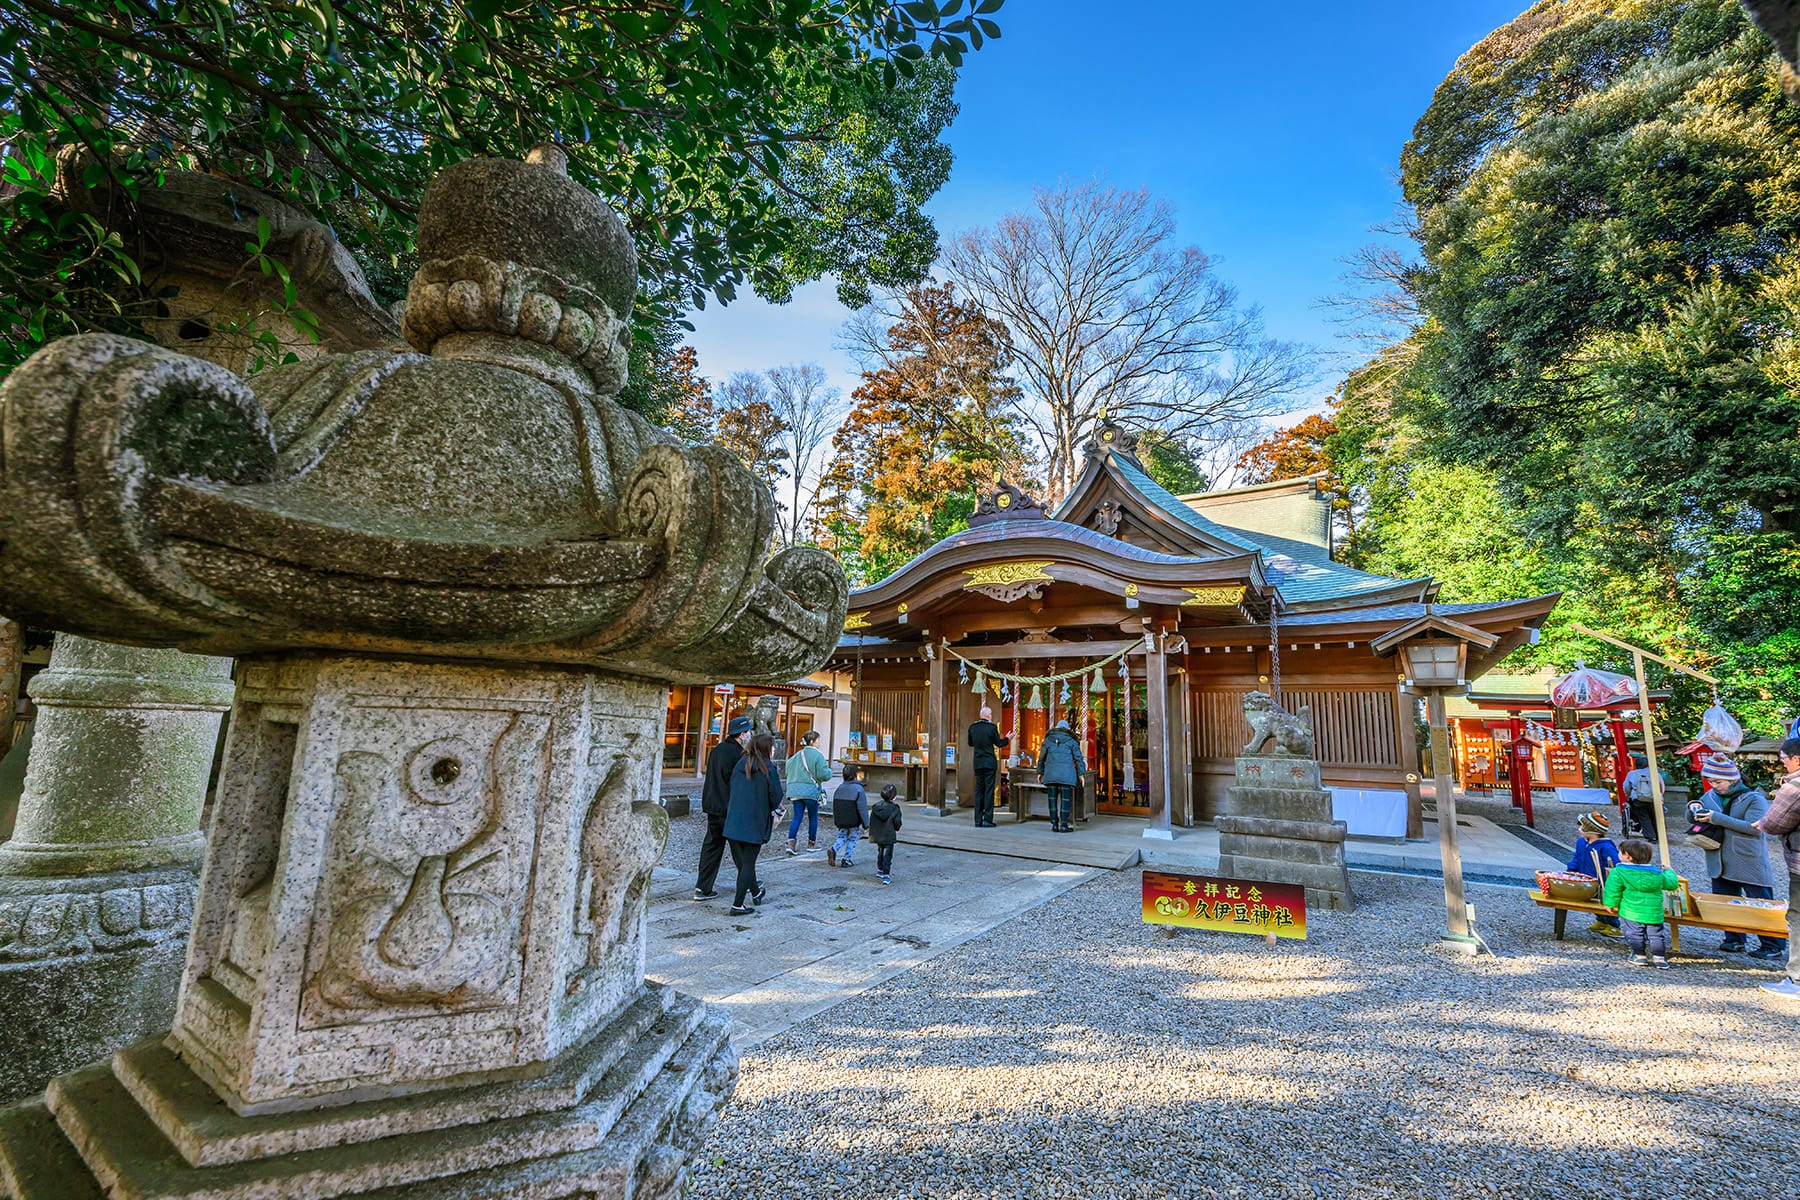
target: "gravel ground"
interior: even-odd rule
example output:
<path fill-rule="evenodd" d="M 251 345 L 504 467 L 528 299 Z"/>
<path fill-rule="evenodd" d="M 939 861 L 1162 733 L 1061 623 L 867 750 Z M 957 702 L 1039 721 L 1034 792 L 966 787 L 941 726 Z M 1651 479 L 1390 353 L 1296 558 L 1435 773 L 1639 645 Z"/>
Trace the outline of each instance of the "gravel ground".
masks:
<path fill-rule="evenodd" d="M 1310 940 L 1271 947 L 1253 938 L 1185 931 L 1173 938 L 1138 921 L 1138 874 L 1107 874 L 847 1003 L 804 1022 L 745 1056 L 739 1091 L 694 1170 L 694 1197 L 1561 1197 L 1756 1198 L 1794 1195 L 1793 1134 L 1800 1112 L 1800 1008 L 1756 991 L 1772 972 L 1689 952 L 1665 973 L 1630 966 L 1620 945 L 1582 934 L 1554 943 L 1548 915 L 1511 888 L 1472 886 L 1484 934 L 1502 957 L 1470 960 L 1436 949 L 1443 895 L 1436 881 L 1358 873 L 1355 914 L 1313 914 Z"/>

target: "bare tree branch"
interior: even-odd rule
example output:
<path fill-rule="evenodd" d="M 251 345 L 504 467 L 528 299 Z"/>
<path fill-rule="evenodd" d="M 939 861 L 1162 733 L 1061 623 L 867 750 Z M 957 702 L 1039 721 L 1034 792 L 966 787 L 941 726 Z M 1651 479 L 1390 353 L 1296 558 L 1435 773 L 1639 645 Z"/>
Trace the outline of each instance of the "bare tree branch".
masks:
<path fill-rule="evenodd" d="M 785 427 L 779 438 L 787 451 L 792 489 L 784 535 L 789 546 L 796 544 L 818 494 L 817 465 L 844 412 L 839 389 L 826 385 L 826 372 L 815 362 L 773 367 L 767 371 L 769 403 Z"/>
<path fill-rule="evenodd" d="M 1216 276 L 1210 259 L 1195 247 L 1176 247 L 1173 210 L 1143 189 L 1122 190 L 1093 182 L 1036 190 L 1031 212 L 1007 214 L 992 230 L 974 229 L 954 239 L 944 265 L 952 280 L 1009 329 L 1024 390 L 1018 413 L 1039 437 L 1053 503 L 1075 482 L 1079 449 L 1103 415 L 1205 445 L 1208 431 L 1275 414 L 1315 373 L 1315 356 L 1309 349 L 1264 338 L 1259 311 L 1240 304 L 1235 290 Z M 868 349 L 873 324 L 852 331 L 850 342 Z"/>

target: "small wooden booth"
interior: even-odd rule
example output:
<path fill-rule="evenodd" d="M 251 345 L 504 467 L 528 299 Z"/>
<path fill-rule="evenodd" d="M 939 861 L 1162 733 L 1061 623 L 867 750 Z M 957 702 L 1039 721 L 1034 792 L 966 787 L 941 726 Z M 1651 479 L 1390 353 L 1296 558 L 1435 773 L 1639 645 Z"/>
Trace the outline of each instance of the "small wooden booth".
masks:
<path fill-rule="evenodd" d="M 971 804 L 975 782 L 963 734 L 985 704 L 1003 731 L 1016 730 L 1013 766 L 1031 768 L 1048 727 L 1066 717 L 1085 749 L 1093 811 L 1144 818 L 1151 833 L 1228 814 L 1235 759 L 1250 733 L 1242 708 L 1247 692 L 1277 692 L 1286 708 L 1312 710 L 1323 779 L 1350 811 L 1400 800 L 1409 836 L 1420 833 L 1415 699 L 1401 692 L 1394 664 L 1369 651 L 1370 640 L 1419 617 L 1437 590 L 1432 579 L 1395 580 L 1349 568 L 1332 560 L 1328 504 L 1312 478 L 1178 497 L 1152 481 L 1135 455 L 1133 434 L 1106 424 L 1087 446 L 1084 473 L 1054 514 L 1006 483 L 981 499 L 968 529 L 944 539 L 878 583 L 853 593 L 844 638 L 829 667 L 852 679 L 850 723 L 871 766 L 895 766 L 891 757 L 915 755 L 924 763 L 923 800 L 941 811 Z M 1558 599 L 1553 595 L 1490 604 L 1437 604 L 1435 610 L 1494 634 L 1495 644 L 1469 667 L 1483 671 L 1526 640 Z"/>

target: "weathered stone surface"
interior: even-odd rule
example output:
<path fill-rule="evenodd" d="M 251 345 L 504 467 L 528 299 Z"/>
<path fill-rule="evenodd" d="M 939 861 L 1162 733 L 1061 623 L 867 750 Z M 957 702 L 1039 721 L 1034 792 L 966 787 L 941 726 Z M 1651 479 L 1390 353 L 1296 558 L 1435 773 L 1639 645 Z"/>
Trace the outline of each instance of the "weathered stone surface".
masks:
<path fill-rule="evenodd" d="M 848 587 L 834 559 L 808 547 L 768 554 L 776 511 L 771 493 L 722 447 L 685 448 L 610 398 L 622 381 L 633 263 L 619 218 L 547 164 L 473 164 L 450 171 L 428 193 L 421 212 L 422 262 L 402 322 L 410 341 L 430 355 L 368 351 L 270 368 L 247 383 L 211 364 L 108 334 L 63 339 L 35 355 L 0 384 L 0 523 L 0 610 L 24 620 L 114 640 L 239 656 L 298 647 L 588 665 L 664 680 L 789 679 L 823 661 L 842 629 Z M 480 251 L 471 231 L 499 237 L 504 243 Z"/>
<path fill-rule="evenodd" d="M 1235 766 L 1236 783 L 1240 786 L 1250 786 L 1266 788 L 1284 788 L 1310 792 L 1321 787 L 1320 768 L 1317 760 L 1278 755 L 1239 756 Z"/>
<path fill-rule="evenodd" d="M 1285 820 L 1314 823 L 1331 821 L 1330 795 L 1322 789 L 1307 791 L 1282 788 L 1252 788 L 1234 787 L 1228 789 L 1218 808 L 1215 820 L 1223 820 L 1229 817 L 1250 816 L 1266 819 Z"/>
<path fill-rule="evenodd" d="M 0 1013 L 0 1100 L 36 1094 L 52 1076 L 110 1053 L 116 1046 L 166 1027 L 172 1015 L 193 907 L 202 839 L 197 827 L 222 712 L 232 695 L 228 661 L 107 644 L 60 634 L 49 665 L 29 686 L 40 709 L 14 837 L 0 848 Z"/>
<path fill-rule="evenodd" d="M 547 1062 L 634 995 L 641 982 L 643 898 L 668 825 L 653 796 L 666 689 L 572 670 L 429 664 L 323 656 L 244 663 L 211 850 L 173 1042 L 240 1114 L 341 1102 L 525 1073 Z"/>
<path fill-rule="evenodd" d="M 1236 764 L 1237 785 L 1228 791 L 1229 814 L 1217 817 L 1221 875 L 1303 885 L 1306 889 L 1309 906 L 1348 910 L 1354 907 L 1343 844 L 1347 832 L 1343 822 L 1332 820 L 1330 794 L 1317 786 L 1317 762 L 1279 754 L 1239 757 Z"/>
<path fill-rule="evenodd" d="M 656 801 L 667 682 L 714 676 L 784 678 L 816 668 L 837 642 L 848 588 L 830 556 L 799 549 L 768 556 L 773 498 L 723 449 L 684 450 L 615 405 L 631 284 L 629 245 L 610 209 L 568 185 L 548 151 L 531 164 L 479 165 L 453 171 L 428 195 L 422 258 L 402 326 L 423 355 L 339 355 L 259 374 L 254 391 L 213 366 L 114 338 L 69 339 L 17 369 L 0 392 L 0 518 L 36 525 L 0 546 L 0 608 L 130 640 L 239 654 L 240 678 L 174 1027 L 167 1040 L 54 1080 L 45 1101 L 74 1157 L 20 1140 L 45 1135 L 41 1106 L 0 1118 L 0 1177 L 18 1200 L 81 1196 L 255 1200 L 658 1197 L 679 1192 L 685 1162 L 736 1081 L 726 1022 L 697 1002 L 645 993 L 644 904 L 669 821 Z M 95 923 L 123 936 L 146 897 L 96 900 Z"/>
<path fill-rule="evenodd" d="M 1217 819 L 1215 825 L 1220 832 L 1341 844 L 1346 838 L 1346 829 L 1342 822 L 1287 820 L 1252 817 L 1225 816 Z"/>

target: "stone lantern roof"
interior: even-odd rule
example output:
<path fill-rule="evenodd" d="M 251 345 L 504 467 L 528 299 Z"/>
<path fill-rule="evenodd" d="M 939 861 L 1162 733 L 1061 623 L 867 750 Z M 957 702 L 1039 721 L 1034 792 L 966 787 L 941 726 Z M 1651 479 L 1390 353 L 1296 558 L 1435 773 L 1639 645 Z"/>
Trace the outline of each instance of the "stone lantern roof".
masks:
<path fill-rule="evenodd" d="M 474 159 L 444 171 L 425 193 L 420 218 L 421 265 L 409 291 L 401 328 L 417 353 L 371 350 L 274 367 L 245 381 L 212 364 L 126 338 L 96 334 L 60 340 L 14 371 L 0 390 L 0 609 L 19 619 L 116 641 L 232 656 L 303 648 L 596 666 L 660 681 L 784 680 L 812 671 L 833 648 L 847 608 L 841 568 L 822 551 L 794 547 L 770 555 L 774 498 L 723 448 L 686 448 L 611 398 L 623 384 L 637 264 L 623 221 L 565 174 L 560 150 L 541 148 L 527 162 Z"/>

